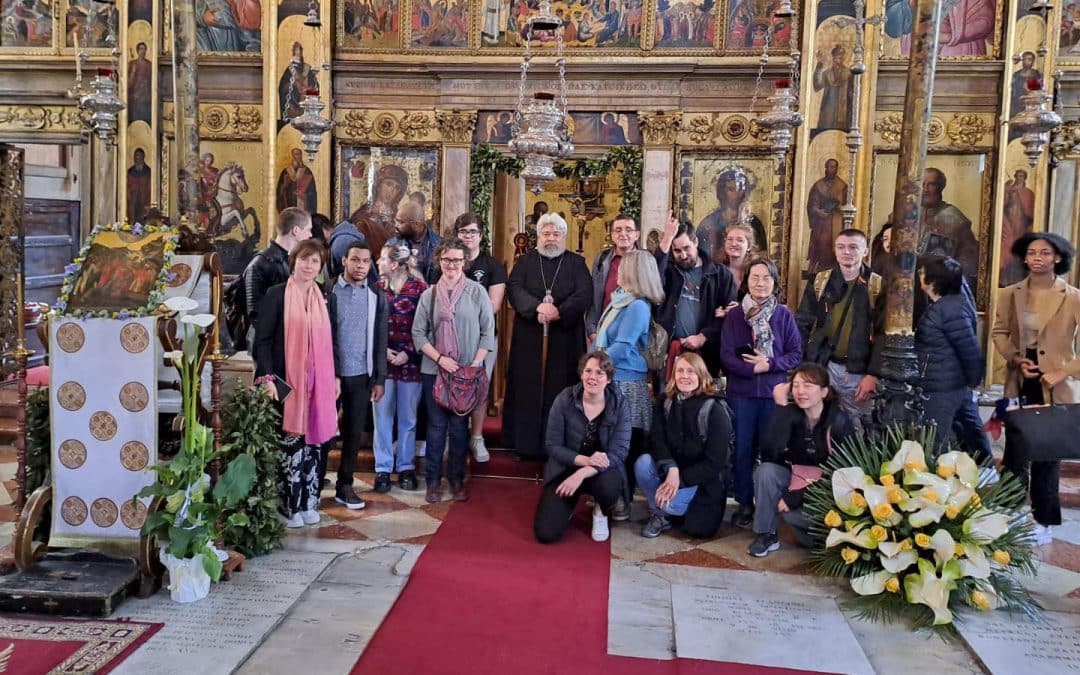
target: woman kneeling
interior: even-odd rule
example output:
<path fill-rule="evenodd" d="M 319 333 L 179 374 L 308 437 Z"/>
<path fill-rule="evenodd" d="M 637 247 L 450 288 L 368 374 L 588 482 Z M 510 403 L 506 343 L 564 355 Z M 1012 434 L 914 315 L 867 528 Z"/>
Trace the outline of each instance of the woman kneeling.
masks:
<path fill-rule="evenodd" d="M 623 467 L 629 448 L 631 428 L 629 403 L 613 383 L 614 367 L 610 358 L 603 352 L 597 351 L 584 355 L 579 366 L 580 383 L 564 389 L 555 399 L 548 418 L 545 441 L 548 458 L 544 474 L 544 486 L 534 522 L 534 534 L 541 543 L 551 543 L 560 539 L 567 527 L 580 495 L 585 492 L 595 498 L 592 523 L 592 538 L 599 543 L 609 538 L 608 517 L 623 491 Z"/>
<path fill-rule="evenodd" d="M 836 392 L 831 388 L 828 371 L 822 366 L 812 363 L 804 363 L 795 369 L 789 384 L 778 385 L 774 392 L 778 407 L 761 446 L 762 463 L 756 469 L 754 477 L 754 496 L 758 506 L 754 514 L 753 527 L 756 537 L 748 552 L 755 557 L 763 557 L 780 548 L 777 533 L 778 513 L 794 529 L 800 545 L 808 546 L 812 543 L 809 534 L 811 524 L 801 509 L 805 487 L 822 476 L 821 465 L 827 460 L 832 444 L 840 442 L 853 432 L 853 422 L 840 406 Z"/>
<path fill-rule="evenodd" d="M 732 425 L 726 404 L 714 398 L 715 385 L 702 358 L 697 353 L 685 352 L 674 361 L 672 378 L 657 403 L 651 431 L 652 453 L 643 455 L 635 462 L 634 469 L 638 484 L 646 496 L 651 516 L 641 531 L 642 536 L 652 538 L 671 528 L 670 516 L 685 516 L 681 528 L 689 535 L 700 538 L 709 538 L 715 535 L 723 520 L 726 501 L 726 477 L 732 434 Z"/>

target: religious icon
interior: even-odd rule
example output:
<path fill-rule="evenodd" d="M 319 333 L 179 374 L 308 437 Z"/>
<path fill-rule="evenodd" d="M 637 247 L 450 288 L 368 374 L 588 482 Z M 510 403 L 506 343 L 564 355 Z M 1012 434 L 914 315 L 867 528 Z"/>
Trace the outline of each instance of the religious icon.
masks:
<path fill-rule="evenodd" d="M 151 169 L 145 162 L 145 149 L 136 147 L 133 154 L 133 165 L 127 169 L 126 182 L 126 192 L 127 218 L 130 223 L 139 222 L 146 213 L 151 201 Z"/>
<path fill-rule="evenodd" d="M 393 234 L 394 220 L 399 206 L 407 199 L 416 202 L 424 209 L 425 221 L 438 222 L 438 152 L 437 148 L 342 146 L 339 156 L 340 163 L 338 174 L 341 178 L 339 219 L 347 218 L 363 207 L 368 218 L 384 227 L 388 234 Z"/>
<path fill-rule="evenodd" d="M 678 217 L 695 225 L 699 244 L 715 262 L 724 258 L 723 246 L 727 228 L 738 223 L 748 224 L 754 232 L 754 247 L 768 256 L 781 242 L 771 240 L 770 233 L 773 223 L 772 194 L 775 188 L 772 177 L 776 175 L 777 159 L 765 155 L 745 153 L 683 153 L 677 163 L 680 176 L 675 200 L 679 207 Z"/>
<path fill-rule="evenodd" d="M 341 9 L 340 19 L 343 33 L 341 46 L 347 48 L 377 48 L 388 49 L 397 47 L 400 30 L 400 15 L 397 0 L 346 0 L 340 5 Z"/>
<path fill-rule="evenodd" d="M 1020 67 L 1012 73 L 1009 115 L 1011 119 L 1024 109 L 1023 97 L 1028 93 L 1027 83 L 1032 80 L 1043 81 L 1043 72 L 1034 67 L 1036 55 L 1031 51 L 1024 51 L 1020 56 Z M 1009 135 L 1010 142 L 1023 134 L 1014 130 L 1010 124 Z"/>
<path fill-rule="evenodd" d="M 468 0 L 418 0 L 412 6 L 410 43 L 411 47 L 432 48 L 463 48 L 468 46 L 469 34 L 470 13 Z"/>
<path fill-rule="evenodd" d="M 317 213 L 317 189 L 312 171 L 304 162 L 303 151 L 299 148 L 293 148 L 290 153 L 291 160 L 290 165 L 280 172 L 276 189 L 276 207 L 279 212 L 289 207 L 299 207 L 310 213 Z"/>
<path fill-rule="evenodd" d="M 824 175 L 812 184 L 806 204 L 807 217 L 810 230 L 810 239 L 808 252 L 809 272 L 813 273 L 831 267 L 836 263 L 833 248 L 834 238 L 844 228 L 840 208 L 846 202 L 848 187 L 845 181 L 838 176 L 839 164 L 835 158 L 828 158 L 824 165 Z"/>
<path fill-rule="evenodd" d="M 300 104 L 308 90 L 318 90 L 317 70 L 304 61 L 304 46 L 299 42 L 294 42 L 292 48 L 292 58 L 280 77 L 278 88 L 279 102 L 278 131 L 288 124 L 290 120 L 302 114 Z"/>
<path fill-rule="evenodd" d="M 143 20 L 151 23 L 153 14 L 153 0 L 130 0 L 128 18 L 129 24 L 139 20 Z"/>
<path fill-rule="evenodd" d="M 655 48 L 705 48 L 710 49 L 714 46 L 716 31 L 716 10 L 714 0 L 657 0 Z"/>
<path fill-rule="evenodd" d="M 477 122 L 474 132 L 473 142 L 480 144 L 507 144 L 511 138 L 513 113 L 508 111 L 501 111 L 497 112 L 478 112 Z"/>
<path fill-rule="evenodd" d="M 0 47 L 49 47 L 52 43 L 53 27 L 51 1 L 39 0 L 0 0 Z"/>
<path fill-rule="evenodd" d="M 999 276 L 999 287 L 1011 285 L 1024 279 L 1026 272 L 1021 262 L 1011 254 L 1012 245 L 1021 236 L 1033 230 L 1035 207 L 1035 193 L 1027 186 L 1028 174 L 1027 169 L 1017 169 L 1004 186 L 1004 203 L 1000 243 Z"/>
<path fill-rule="evenodd" d="M 94 237 L 67 299 L 66 310 L 111 311 L 131 310 L 145 306 L 157 285 L 164 266 L 164 249 L 169 230 L 158 230 L 138 234 L 105 229 L 98 231 Z"/>
<path fill-rule="evenodd" d="M 107 5 L 88 0 L 67 0 L 68 6 L 65 16 L 66 47 L 74 47 L 76 43 L 82 48 L 105 48 L 109 46 L 108 39 L 111 35 L 114 39 L 118 34 L 119 14 L 115 5 Z"/>
<path fill-rule="evenodd" d="M 261 33 L 262 11 L 260 0 L 195 0 L 196 38 L 198 49 L 205 52 L 229 52 L 258 53 L 261 49 Z"/>
<path fill-rule="evenodd" d="M 727 18 L 724 47 L 726 51 L 752 51 L 759 52 L 767 46 L 773 49 L 781 49 L 787 46 L 791 37 L 791 17 L 778 17 L 773 15 L 780 5 L 779 0 L 731 0 L 729 4 L 730 11 Z"/>
<path fill-rule="evenodd" d="M 982 57 L 991 56 L 996 46 L 997 11 L 996 0 L 955 0 L 944 5 L 939 36 L 938 55 L 946 57 Z M 886 56 L 909 56 L 911 47 L 911 36 L 914 19 L 914 0 L 885 0 L 885 12 Z"/>
<path fill-rule="evenodd" d="M 644 22 L 644 0 L 605 0 L 581 2 L 577 0 L 555 0 L 551 5 L 552 12 L 562 22 L 564 46 L 569 47 L 618 48 L 640 48 Z M 528 17 L 538 9 L 538 3 L 528 0 L 481 0 L 481 9 L 484 13 L 481 25 L 481 45 L 486 46 L 519 46 L 524 44 Z M 555 46 L 555 35 L 550 31 L 538 31 L 533 36 L 533 46 Z"/>
<path fill-rule="evenodd" d="M 849 65 L 845 61 L 847 51 L 843 44 L 835 44 L 830 48 L 827 60 L 823 52 L 819 51 L 812 78 L 814 91 L 823 91 L 815 131 L 830 129 L 847 130 L 851 123 L 850 117 L 853 100 L 853 78 Z"/>
<path fill-rule="evenodd" d="M 153 92 L 152 94 L 152 80 L 153 64 L 147 57 L 147 43 L 139 42 L 136 46 L 136 57 L 128 62 L 128 78 L 127 82 L 128 104 L 128 122 L 141 121 L 151 124 Z"/>

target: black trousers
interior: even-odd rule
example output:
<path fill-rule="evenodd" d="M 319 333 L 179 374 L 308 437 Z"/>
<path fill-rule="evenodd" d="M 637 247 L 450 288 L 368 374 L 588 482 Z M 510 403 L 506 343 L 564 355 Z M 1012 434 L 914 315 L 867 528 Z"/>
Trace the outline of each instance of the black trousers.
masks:
<path fill-rule="evenodd" d="M 559 540 L 564 534 L 581 494 L 592 495 L 604 514 L 609 514 L 622 494 L 624 485 L 622 472 L 617 470 L 608 470 L 584 480 L 578 490 L 569 497 L 562 497 L 556 494 L 557 487 L 580 467 L 573 467 L 567 469 L 544 485 L 534 521 L 534 534 L 540 543 L 552 543 Z"/>
<path fill-rule="evenodd" d="M 365 428 L 369 413 L 372 410 L 370 376 L 364 375 L 341 377 L 341 398 L 342 416 L 341 420 L 342 444 L 340 464 L 337 476 L 337 489 L 352 486 L 361 436 Z"/>
<path fill-rule="evenodd" d="M 1060 462 L 1029 462 L 1025 451 L 1006 434 L 1003 465 L 1015 475 L 1029 490 L 1032 514 L 1036 522 L 1042 525 L 1060 525 L 1062 521 L 1059 491 Z M 1021 379 L 1020 396 L 1025 398 L 1028 405 L 1039 405 L 1044 403 L 1042 387 L 1039 379 Z M 1026 357 L 1037 363 L 1037 350 L 1028 349 Z"/>

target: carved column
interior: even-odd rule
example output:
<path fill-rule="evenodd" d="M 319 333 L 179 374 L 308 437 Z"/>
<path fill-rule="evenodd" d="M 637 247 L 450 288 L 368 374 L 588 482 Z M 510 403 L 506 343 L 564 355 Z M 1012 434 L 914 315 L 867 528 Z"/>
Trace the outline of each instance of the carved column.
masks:
<path fill-rule="evenodd" d="M 198 200 L 199 149 L 196 29 L 194 0 L 171 0 L 173 7 L 171 15 L 173 34 L 172 64 L 175 119 L 175 134 L 177 149 L 178 188 L 173 216 L 188 215 L 192 222 L 196 222 L 195 211 Z"/>
<path fill-rule="evenodd" d="M 442 234 L 449 233 L 455 218 L 470 209 L 470 146 L 476 122 L 477 115 L 476 111 L 436 110 L 435 115 L 437 127 L 443 138 L 443 146 L 441 180 L 441 209 L 440 221 Z"/>
<path fill-rule="evenodd" d="M 917 244 L 922 212 L 922 184 L 926 163 L 939 30 L 942 18 L 942 0 L 917 0 L 913 28 L 893 211 L 894 225 L 892 236 L 895 263 L 888 276 L 882 375 L 878 404 L 879 421 L 883 423 L 914 421 L 920 416 L 921 405 L 910 385 L 917 375 L 913 325 Z"/>
<path fill-rule="evenodd" d="M 638 112 L 638 120 L 645 146 L 643 155 L 642 178 L 642 201 L 639 227 L 643 236 L 647 238 L 649 230 L 662 229 L 672 210 L 671 202 L 674 158 L 674 148 L 681 123 L 681 113 L 676 111 L 662 112 Z"/>

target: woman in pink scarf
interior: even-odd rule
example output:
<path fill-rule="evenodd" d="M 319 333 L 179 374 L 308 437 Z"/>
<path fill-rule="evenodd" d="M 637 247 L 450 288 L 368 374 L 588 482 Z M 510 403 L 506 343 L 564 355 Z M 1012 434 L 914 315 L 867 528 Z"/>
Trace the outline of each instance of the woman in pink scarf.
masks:
<path fill-rule="evenodd" d="M 448 435 L 450 443 L 447 473 L 454 501 L 465 501 L 469 496 L 464 484 L 465 469 L 469 438 L 469 415 L 459 416 L 440 407 L 432 396 L 438 369 L 453 373 L 460 367 L 482 365 L 489 351 L 495 349 L 494 318 L 491 302 L 484 287 L 465 276 L 463 268 L 468 256 L 468 248 L 460 239 L 452 238 L 441 243 L 434 251 L 433 262 L 437 262 L 441 271 L 440 280 L 420 295 L 411 333 L 415 346 L 424 356 L 421 366 L 425 407 L 428 417 L 425 474 L 427 486 L 426 501 L 433 504 L 442 500 L 441 483 L 443 453 Z"/>
<path fill-rule="evenodd" d="M 286 283 L 271 287 L 261 301 L 255 332 L 253 355 L 257 381 L 261 381 L 271 399 L 278 402 L 279 381 L 284 382 L 291 391 L 282 402 L 282 511 L 289 528 L 319 523 L 318 505 L 319 501 L 318 466 L 319 446 L 337 435 L 337 384 L 333 352 L 333 338 L 335 307 L 333 295 L 325 296 L 315 282 L 325 260 L 325 248 L 318 240 L 308 239 L 297 245 L 289 256 L 291 275 Z"/>

